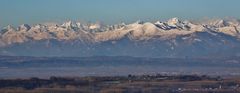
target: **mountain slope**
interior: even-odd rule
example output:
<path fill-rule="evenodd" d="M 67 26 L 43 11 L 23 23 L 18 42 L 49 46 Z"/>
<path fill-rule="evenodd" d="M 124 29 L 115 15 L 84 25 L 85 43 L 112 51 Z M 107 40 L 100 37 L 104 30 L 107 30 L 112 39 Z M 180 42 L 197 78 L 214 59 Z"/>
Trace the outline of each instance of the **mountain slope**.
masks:
<path fill-rule="evenodd" d="M 240 36 L 239 32 L 240 30 L 240 22 L 237 20 L 213 20 L 206 22 L 199 23 L 195 23 L 187 21 L 182 21 L 177 18 L 172 18 L 166 22 L 162 22 L 158 21 L 154 23 L 148 22 L 144 22 L 138 21 L 134 23 L 126 25 L 125 23 L 109 26 L 105 26 L 99 23 L 93 24 L 83 24 L 79 22 L 68 22 L 61 24 L 40 24 L 32 26 L 25 24 L 21 25 L 16 29 L 11 26 L 8 26 L 2 29 L 0 35 L 0 54 L 3 55 L 30 56 L 133 56 L 156 57 L 183 57 L 190 56 L 188 57 L 225 56 L 240 56 Z"/>

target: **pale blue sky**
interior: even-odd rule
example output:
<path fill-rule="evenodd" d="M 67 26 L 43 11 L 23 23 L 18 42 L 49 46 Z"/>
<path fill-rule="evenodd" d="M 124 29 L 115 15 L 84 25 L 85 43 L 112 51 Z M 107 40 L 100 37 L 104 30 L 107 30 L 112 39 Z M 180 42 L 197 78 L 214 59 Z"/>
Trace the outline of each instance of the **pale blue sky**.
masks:
<path fill-rule="evenodd" d="M 240 0 L 0 0 L 0 27 L 5 26 L 8 24 L 17 25 L 25 23 L 32 24 L 47 22 L 59 22 L 67 20 L 81 20 L 94 22 L 96 21 L 100 21 L 104 23 L 109 24 L 123 22 L 133 22 L 140 19 L 142 20 L 151 21 L 160 19 L 165 20 L 174 17 L 178 17 L 184 19 L 199 19 L 207 17 L 212 18 L 233 17 L 240 18 Z"/>

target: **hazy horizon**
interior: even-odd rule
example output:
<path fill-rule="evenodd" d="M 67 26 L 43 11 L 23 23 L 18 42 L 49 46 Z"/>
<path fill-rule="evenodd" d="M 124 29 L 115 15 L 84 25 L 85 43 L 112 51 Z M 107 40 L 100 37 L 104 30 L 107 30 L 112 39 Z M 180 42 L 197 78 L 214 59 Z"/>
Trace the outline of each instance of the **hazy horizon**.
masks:
<path fill-rule="evenodd" d="M 190 20 L 208 18 L 219 18 L 230 17 L 239 18 L 240 14 L 237 10 L 240 6 L 239 5 L 240 1 L 238 0 L 223 1 L 215 0 L 208 1 L 208 0 L 195 1 L 183 0 L 123 0 L 119 1 L 113 0 L 80 0 L 82 1 L 76 0 L 41 0 L 37 1 L 29 0 L 0 0 L 0 9 L 1 13 L 0 20 L 0 27 L 8 26 L 6 25 L 10 24 L 16 26 L 24 23 L 31 24 L 35 24 L 49 22 L 60 22 L 69 20 L 90 22 L 94 22 L 99 21 L 105 24 L 113 24 L 123 22 L 129 23 L 133 22 L 137 20 L 151 21 L 158 20 L 166 20 L 170 18 L 177 17 L 181 19 L 186 19 Z"/>

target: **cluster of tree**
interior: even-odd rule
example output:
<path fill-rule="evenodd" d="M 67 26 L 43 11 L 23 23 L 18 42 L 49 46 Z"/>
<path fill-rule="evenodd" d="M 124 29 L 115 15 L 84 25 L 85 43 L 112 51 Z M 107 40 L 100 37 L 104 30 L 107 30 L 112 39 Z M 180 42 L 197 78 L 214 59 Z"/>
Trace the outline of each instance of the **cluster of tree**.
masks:
<path fill-rule="evenodd" d="M 87 85 L 89 84 L 88 80 L 84 80 L 72 78 L 53 77 L 49 78 L 51 79 L 41 79 L 37 78 L 25 79 L 5 80 L 0 80 L 0 88 L 22 88 L 30 90 L 32 89 L 39 88 L 52 88 L 56 86 L 64 87 L 68 85 L 76 86 Z"/>

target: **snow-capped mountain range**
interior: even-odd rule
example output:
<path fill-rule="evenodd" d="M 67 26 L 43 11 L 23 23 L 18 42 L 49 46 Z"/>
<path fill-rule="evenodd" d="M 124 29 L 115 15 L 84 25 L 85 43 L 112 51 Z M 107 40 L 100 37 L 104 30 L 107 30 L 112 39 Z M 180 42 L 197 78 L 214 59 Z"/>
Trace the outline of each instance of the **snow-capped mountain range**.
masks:
<path fill-rule="evenodd" d="M 39 24 L 31 26 L 27 24 L 23 24 L 16 28 L 9 26 L 3 28 L 0 33 L 0 54 L 3 55 L 34 56 L 102 56 L 136 56 L 159 57 L 173 57 L 196 56 L 240 56 L 240 21 L 235 19 L 227 20 L 217 19 L 219 20 L 210 20 L 202 22 L 198 22 L 182 21 L 177 18 L 172 18 L 165 22 L 158 21 L 153 23 L 151 22 L 144 22 L 140 21 L 130 24 L 119 24 L 106 26 L 99 23 L 93 24 L 83 24 L 80 22 L 66 22 L 62 24 Z"/>

